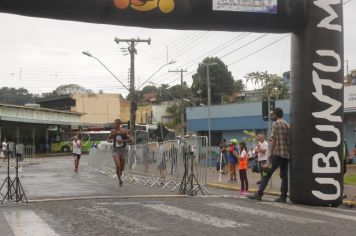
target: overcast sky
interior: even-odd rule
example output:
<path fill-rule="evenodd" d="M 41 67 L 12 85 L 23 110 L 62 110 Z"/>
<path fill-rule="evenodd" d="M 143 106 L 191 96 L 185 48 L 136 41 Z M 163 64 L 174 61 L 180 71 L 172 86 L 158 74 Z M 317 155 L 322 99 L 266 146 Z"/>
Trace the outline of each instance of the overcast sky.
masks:
<path fill-rule="evenodd" d="M 192 81 L 191 76 L 196 70 L 198 63 L 207 56 L 219 56 L 228 65 L 235 79 L 242 79 L 247 73 L 255 71 L 266 71 L 279 74 L 289 70 L 290 64 L 290 35 L 245 33 L 163 30 L 94 24 L 25 17 L 0 13 L 0 87 L 26 87 L 30 92 L 37 93 L 48 92 L 63 84 L 75 83 L 96 91 L 103 90 L 108 93 L 116 93 L 127 94 L 124 88 L 96 61 L 83 55 L 81 51 L 89 51 L 109 67 L 124 83 L 128 85 L 129 56 L 123 55 L 120 48 L 128 46 L 124 44 L 118 46 L 114 41 L 114 37 L 127 38 L 137 37 L 153 39 L 151 45 L 142 43 L 137 46 L 138 52 L 136 64 L 136 87 L 140 87 L 144 81 L 165 64 L 167 60 L 167 47 L 169 60 L 176 60 L 175 64 L 165 67 L 150 80 L 158 84 L 164 83 L 172 85 L 180 82 L 179 74 L 168 73 L 168 69 L 184 68 L 188 70 L 184 79 L 190 85 Z M 356 68 L 356 0 L 347 3 L 344 10 L 345 32 L 345 57 L 348 61 L 350 70 Z M 251 56 L 254 52 L 277 40 L 275 44 Z M 252 40 L 257 41 L 241 49 L 238 49 Z"/>

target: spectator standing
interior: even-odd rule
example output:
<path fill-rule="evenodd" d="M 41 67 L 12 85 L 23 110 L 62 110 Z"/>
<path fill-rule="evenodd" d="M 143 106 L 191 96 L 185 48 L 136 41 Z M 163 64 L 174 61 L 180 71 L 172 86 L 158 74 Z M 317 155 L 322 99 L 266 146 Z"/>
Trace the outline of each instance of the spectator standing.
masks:
<path fill-rule="evenodd" d="M 2 152 L 4 156 L 4 158 L 8 158 L 8 154 L 7 156 L 8 152 L 8 144 L 6 139 L 4 139 L 2 143 Z"/>
<path fill-rule="evenodd" d="M 288 188 L 288 171 L 290 143 L 290 127 L 288 123 L 283 119 L 283 110 L 280 108 L 274 108 L 273 114 L 276 119 L 272 126 L 271 146 L 271 156 L 269 161 L 271 162 L 272 166 L 271 170 L 263 176 L 259 189 L 257 193 L 252 195 L 249 195 L 248 198 L 257 200 L 261 200 L 265 189 L 267 185 L 275 170 L 280 166 L 281 189 L 280 187 L 281 193 L 280 197 L 275 200 L 277 202 L 286 202 L 287 198 Z"/>
<path fill-rule="evenodd" d="M 261 182 L 263 177 L 263 173 L 262 166 L 264 166 L 267 162 L 269 155 L 269 145 L 267 141 L 265 140 L 265 136 L 262 134 L 258 134 L 257 137 L 258 142 L 255 149 L 255 153 L 257 154 L 258 162 L 258 166 L 260 175 L 260 179 L 257 183 L 258 186 Z"/>
<path fill-rule="evenodd" d="M 163 139 L 159 138 L 158 141 L 158 162 L 157 160 L 158 165 L 158 169 L 160 173 L 160 177 L 161 185 L 164 185 L 164 182 L 166 178 L 166 165 L 164 153 L 164 148 Z"/>
<path fill-rule="evenodd" d="M 228 149 L 229 155 L 229 162 L 230 182 L 235 182 L 237 181 L 236 172 L 236 167 L 238 160 L 238 149 L 236 145 L 237 144 L 237 140 L 236 139 L 232 139 L 231 141 L 230 139 L 230 144 Z"/>
<path fill-rule="evenodd" d="M 8 154 L 10 158 L 11 156 L 11 159 L 14 155 L 15 145 L 15 143 L 10 141 L 9 143 L 8 141 Z"/>
<path fill-rule="evenodd" d="M 239 157 L 239 173 L 241 184 L 240 194 L 243 195 L 247 194 L 248 192 L 248 181 L 247 177 L 248 159 L 246 143 L 242 141 L 239 143 L 239 147 L 240 153 L 238 159 Z"/>
<path fill-rule="evenodd" d="M 17 157 L 19 161 L 23 161 L 24 159 L 24 145 L 22 144 L 16 144 L 16 148 L 15 146 L 16 152 L 16 157 Z"/>
<path fill-rule="evenodd" d="M 221 162 L 222 168 L 222 174 L 227 174 L 228 170 L 227 172 L 228 155 L 228 145 L 226 144 L 226 140 L 227 139 L 223 138 L 220 143 L 220 151 L 221 159 L 218 161 Z"/>

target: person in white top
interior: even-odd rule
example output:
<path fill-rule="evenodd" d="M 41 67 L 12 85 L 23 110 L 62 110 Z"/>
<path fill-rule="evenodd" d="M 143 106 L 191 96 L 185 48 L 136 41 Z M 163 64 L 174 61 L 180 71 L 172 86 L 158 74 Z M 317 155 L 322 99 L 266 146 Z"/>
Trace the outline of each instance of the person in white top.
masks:
<path fill-rule="evenodd" d="M 263 177 L 263 175 L 262 166 L 266 164 L 269 157 L 269 145 L 267 141 L 266 142 L 265 137 L 263 134 L 259 134 L 258 136 L 257 134 L 258 144 L 256 145 L 255 152 L 257 154 L 258 160 L 258 164 L 261 180 L 258 181 L 257 184 L 260 184 Z"/>
<path fill-rule="evenodd" d="M 7 153 L 8 155 L 8 146 L 7 141 L 5 138 L 2 143 L 2 152 L 5 158 L 9 157 L 8 156 Z"/>
<path fill-rule="evenodd" d="M 77 173 L 78 173 L 79 163 L 81 155 L 81 149 L 82 145 L 80 139 L 76 136 L 73 137 L 72 147 L 72 151 L 74 159 L 74 167 L 75 167 L 74 171 Z"/>
<path fill-rule="evenodd" d="M 164 146 L 163 141 L 160 137 L 158 140 L 158 158 L 157 162 L 158 166 L 158 169 L 160 173 L 161 179 L 160 178 L 161 184 L 162 185 L 164 185 L 164 182 L 166 178 L 166 173 L 165 175 L 166 169 L 166 165 L 164 153 Z"/>

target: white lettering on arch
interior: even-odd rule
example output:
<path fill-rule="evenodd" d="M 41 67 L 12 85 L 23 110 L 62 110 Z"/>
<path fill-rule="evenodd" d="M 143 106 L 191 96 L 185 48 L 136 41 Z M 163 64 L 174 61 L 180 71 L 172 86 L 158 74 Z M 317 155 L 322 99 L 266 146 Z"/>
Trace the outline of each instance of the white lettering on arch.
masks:
<path fill-rule="evenodd" d="M 317 50 L 316 53 L 317 54 L 322 57 L 331 57 L 335 59 L 337 63 L 336 65 L 332 66 L 325 65 L 321 63 L 313 63 L 313 66 L 319 70 L 321 71 L 328 72 L 339 72 L 341 69 L 342 65 L 340 55 L 333 50 Z"/>
<path fill-rule="evenodd" d="M 336 180 L 332 178 L 315 178 L 315 181 L 320 184 L 323 185 L 331 185 L 335 187 L 336 189 L 336 193 L 332 194 L 326 194 L 319 191 L 317 191 L 313 190 L 312 193 L 313 195 L 322 200 L 327 201 L 337 200 L 340 197 L 341 193 L 340 183 Z"/>
<path fill-rule="evenodd" d="M 337 14 L 331 6 L 332 5 L 336 5 L 341 3 L 341 0 L 317 0 L 315 1 L 314 2 L 314 6 L 315 5 L 327 12 L 329 15 L 329 16 L 323 19 L 317 26 L 320 28 L 325 28 L 329 30 L 333 30 L 337 31 L 342 32 L 342 26 L 339 24 L 332 24 L 331 22 L 338 18 L 338 16 Z"/>
<path fill-rule="evenodd" d="M 341 171 L 341 165 L 338 153 L 335 151 L 330 151 L 327 156 L 321 153 L 315 154 L 313 157 L 313 162 L 312 169 L 313 173 L 340 173 Z M 331 167 L 330 164 L 330 160 L 332 159 L 335 161 L 336 165 L 335 167 Z M 325 167 L 319 166 L 319 160 L 322 160 L 323 163 L 325 163 Z"/>
<path fill-rule="evenodd" d="M 322 147 L 327 148 L 335 148 L 339 146 L 341 142 L 341 137 L 340 130 L 335 127 L 336 126 L 330 125 L 316 125 L 316 129 L 322 132 L 328 132 L 332 133 L 336 136 L 336 140 L 334 141 L 327 141 L 320 138 L 312 138 L 312 141 L 316 144 Z"/>
<path fill-rule="evenodd" d="M 313 91 L 313 96 L 319 100 L 321 102 L 329 104 L 330 106 L 329 108 L 323 111 L 317 112 L 313 112 L 312 115 L 317 118 L 325 119 L 331 122 L 342 122 L 342 120 L 341 116 L 333 115 L 341 106 L 342 108 L 342 104 L 341 102 L 323 94 L 323 86 L 327 86 L 332 88 L 341 90 L 343 86 L 342 83 L 336 83 L 331 80 L 325 79 L 321 79 L 316 71 L 313 71 L 313 83 L 316 91 L 314 93 Z"/>

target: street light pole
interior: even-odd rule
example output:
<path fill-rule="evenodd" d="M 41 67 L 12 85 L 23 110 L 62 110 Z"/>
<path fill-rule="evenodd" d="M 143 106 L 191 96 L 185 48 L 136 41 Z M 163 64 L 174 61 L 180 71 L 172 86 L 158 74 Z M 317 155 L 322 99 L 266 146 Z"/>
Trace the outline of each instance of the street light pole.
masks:
<path fill-rule="evenodd" d="M 82 54 L 83 54 L 94 59 L 100 63 L 116 80 L 128 91 L 130 91 L 128 87 L 111 71 L 107 66 L 96 57 L 87 51 L 83 51 Z"/>
<path fill-rule="evenodd" d="M 210 66 L 216 65 L 218 63 L 201 63 L 201 65 L 205 65 L 207 68 L 207 82 L 208 108 L 207 107 L 208 111 L 208 153 L 210 161 L 210 166 L 212 166 L 211 151 L 211 113 L 210 109 L 211 105 L 211 93 L 210 76 L 210 69 L 209 71 Z"/>

